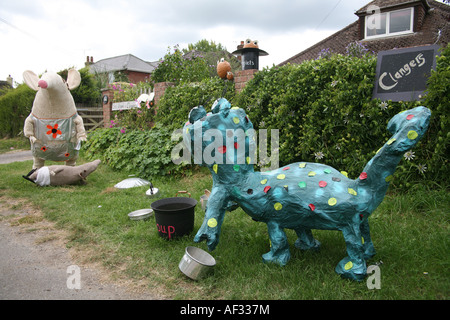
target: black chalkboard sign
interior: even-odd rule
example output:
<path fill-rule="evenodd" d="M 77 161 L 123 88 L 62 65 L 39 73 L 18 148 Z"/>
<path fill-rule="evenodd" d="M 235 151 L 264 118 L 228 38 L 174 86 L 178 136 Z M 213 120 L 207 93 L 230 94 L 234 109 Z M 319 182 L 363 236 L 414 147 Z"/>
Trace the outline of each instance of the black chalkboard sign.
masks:
<path fill-rule="evenodd" d="M 426 84 L 432 69 L 435 69 L 436 63 L 435 57 L 438 53 L 439 45 L 432 45 L 430 46 L 425 46 L 391 50 L 387 51 L 382 51 L 378 53 L 375 85 L 373 93 L 373 98 L 379 98 L 384 101 L 388 100 L 397 101 L 408 101 L 419 100 L 419 96 L 423 94 L 426 89 Z"/>

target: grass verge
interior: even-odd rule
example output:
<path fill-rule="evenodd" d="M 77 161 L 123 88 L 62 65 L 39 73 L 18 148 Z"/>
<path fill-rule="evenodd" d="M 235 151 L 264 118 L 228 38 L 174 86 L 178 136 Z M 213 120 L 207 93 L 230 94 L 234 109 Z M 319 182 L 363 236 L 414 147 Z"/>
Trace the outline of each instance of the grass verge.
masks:
<path fill-rule="evenodd" d="M 269 250 L 268 234 L 265 224 L 255 222 L 240 209 L 227 214 L 218 247 L 211 253 L 217 261 L 213 276 L 199 281 L 192 281 L 177 269 L 186 247 L 192 245 L 207 250 L 205 243 L 194 243 L 193 238 L 202 222 L 204 214 L 199 203 L 196 207 L 194 231 L 181 239 L 169 241 L 159 238 L 154 217 L 146 221 L 131 221 L 126 214 L 132 211 L 150 207 L 151 202 L 158 199 L 150 199 L 144 194 L 148 187 L 143 187 L 121 190 L 114 188 L 115 184 L 128 177 L 125 173 L 113 171 L 103 164 L 88 177 L 88 184 L 59 187 L 39 187 L 22 178 L 31 168 L 32 161 L 0 165 L 0 194 L 7 198 L 25 199 L 44 213 L 44 217 L 69 232 L 68 247 L 83 253 L 80 257 L 83 261 L 101 264 L 110 274 L 113 279 L 127 279 L 131 282 L 139 283 L 147 289 L 170 299 L 362 299 L 449 299 L 449 279 L 447 273 L 449 265 L 449 232 L 448 218 L 450 199 L 448 190 L 429 190 L 424 186 L 418 186 L 409 193 L 402 195 L 389 194 L 369 219 L 373 240 L 377 253 L 368 265 L 380 263 L 381 289 L 369 290 L 365 281 L 357 282 L 341 279 L 334 271 L 335 266 L 347 253 L 341 232 L 314 230 L 314 235 L 322 244 L 320 252 L 302 252 L 293 247 L 296 237 L 293 231 L 287 230 L 292 256 L 288 265 L 284 267 L 262 264 L 261 255 Z M 177 179 L 166 177 L 154 177 L 151 182 L 162 191 L 159 198 L 173 197 L 177 191 L 187 190 L 197 201 L 205 190 L 211 188 L 212 181 L 209 173 L 202 171 L 192 177 Z"/>

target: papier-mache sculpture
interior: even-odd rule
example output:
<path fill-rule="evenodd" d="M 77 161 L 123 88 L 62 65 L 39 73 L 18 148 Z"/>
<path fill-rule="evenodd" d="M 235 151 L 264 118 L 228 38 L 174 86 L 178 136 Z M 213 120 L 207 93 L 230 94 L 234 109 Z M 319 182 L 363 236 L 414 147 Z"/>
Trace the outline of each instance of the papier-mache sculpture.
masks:
<path fill-rule="evenodd" d="M 290 260 L 290 251 L 284 228 L 294 229 L 298 237 L 295 243 L 296 247 L 303 250 L 318 249 L 321 245 L 312 235 L 311 229 L 339 230 L 343 233 L 348 255 L 339 262 L 335 271 L 344 277 L 360 281 L 366 276 L 366 260 L 374 256 L 375 250 L 370 236 L 368 218 L 383 200 L 395 170 L 404 153 L 416 145 L 427 130 L 431 113 L 426 107 L 418 107 L 395 115 L 390 121 L 387 128 L 393 135 L 367 164 L 357 179 L 353 180 L 333 168 L 323 164 L 303 162 L 294 163 L 269 172 L 255 172 L 253 166 L 255 153 L 249 151 L 255 143 L 253 125 L 242 108 L 232 108 L 227 99 L 221 98 L 215 102 L 209 114 L 202 106 L 194 108 L 189 115 L 189 120 L 183 128 L 183 140 L 197 164 L 200 156 L 203 162 L 210 170 L 213 178 L 213 185 L 207 205 L 204 220 L 194 239 L 195 243 L 206 239 L 209 250 L 214 250 L 219 242 L 220 232 L 226 210 L 236 203 L 253 219 L 267 224 L 271 246 L 270 251 L 262 256 L 264 262 L 272 262 L 284 265 Z M 215 161 L 206 161 L 202 155 L 210 155 Z M 230 143 L 227 137 L 233 137 Z"/>
<path fill-rule="evenodd" d="M 54 186 L 69 185 L 78 183 L 85 184 L 87 176 L 96 170 L 98 166 L 101 162 L 100 160 L 94 160 L 94 161 L 77 166 L 57 165 L 46 166 L 34 169 L 26 176 L 24 178 L 40 186 Z"/>
<path fill-rule="evenodd" d="M 78 114 L 73 98 L 70 91 L 78 87 L 81 81 L 80 73 L 74 69 L 69 69 L 67 81 L 63 80 L 61 76 L 54 72 L 45 72 L 40 79 L 33 71 L 25 71 L 23 75 L 25 83 L 32 89 L 37 91 L 30 115 L 26 118 L 24 126 L 24 135 L 30 139 L 32 153 L 34 158 L 33 169 L 37 169 L 44 166 L 45 160 L 56 161 L 63 161 L 70 166 L 75 166 L 81 142 L 86 140 L 86 134 L 82 118 Z"/>

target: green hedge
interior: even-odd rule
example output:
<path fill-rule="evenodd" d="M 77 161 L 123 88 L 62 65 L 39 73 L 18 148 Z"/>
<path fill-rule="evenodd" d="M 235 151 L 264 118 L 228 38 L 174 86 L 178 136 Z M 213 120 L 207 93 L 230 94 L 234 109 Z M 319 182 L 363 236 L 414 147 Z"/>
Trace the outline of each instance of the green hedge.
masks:
<path fill-rule="evenodd" d="M 24 84 L 20 84 L 16 89 L 7 89 L 0 97 L 0 137 L 14 137 L 22 132 L 25 120 L 31 111 L 35 95 L 35 91 L 34 91 Z"/>
<path fill-rule="evenodd" d="M 224 95 L 234 105 L 245 109 L 256 129 L 280 129 L 280 165 L 301 161 L 321 162 L 347 172 L 351 178 L 357 177 L 364 166 L 381 146 L 389 139 L 390 135 L 386 128 L 388 121 L 400 111 L 423 105 L 432 110 L 432 117 L 429 130 L 421 142 L 400 163 L 396 173 L 395 187 L 405 189 L 417 183 L 448 185 L 449 123 L 448 112 L 450 91 L 449 47 L 446 47 L 437 61 L 437 67 L 429 79 L 428 93 L 421 101 L 403 102 L 382 102 L 372 98 L 377 57 L 367 54 L 357 57 L 349 55 L 323 55 L 320 59 L 307 61 L 299 65 L 289 65 L 264 69 L 256 74 L 241 93 L 236 94 L 232 83 L 214 78 L 195 83 L 180 85 L 168 89 L 160 101 L 156 118 L 157 126 L 149 131 L 131 130 L 122 135 L 119 130 L 100 129 L 90 135 L 87 146 L 90 154 L 100 154 L 113 168 L 132 170 L 139 168 L 143 174 L 181 174 L 191 167 L 173 165 L 170 159 L 170 149 L 177 143 L 170 140 L 172 130 L 181 128 L 186 121 L 190 110 L 197 105 L 203 105 L 209 111 L 214 100 Z M 108 135 L 112 135 L 113 142 L 109 141 Z"/>
<path fill-rule="evenodd" d="M 376 65 L 376 56 L 366 55 L 360 58 L 344 55 L 328 55 L 322 58 L 305 62 L 299 65 L 291 65 L 263 70 L 257 73 L 255 77 L 235 99 L 234 105 L 245 108 L 256 129 L 280 129 L 280 165 L 298 161 L 309 161 L 325 163 L 343 171 L 347 171 L 350 177 L 357 177 L 364 166 L 381 146 L 387 141 L 390 135 L 386 128 L 388 121 L 398 112 L 421 105 L 432 109 L 432 120 L 426 136 L 413 150 L 413 156 L 411 160 L 404 159 L 397 169 L 395 186 L 404 188 L 424 179 L 442 184 L 448 184 L 448 162 L 449 128 L 448 124 L 449 74 L 448 58 L 449 50 L 448 46 L 438 59 L 436 70 L 429 79 L 428 93 L 421 101 L 403 102 L 382 102 L 377 99 L 372 99 Z"/>

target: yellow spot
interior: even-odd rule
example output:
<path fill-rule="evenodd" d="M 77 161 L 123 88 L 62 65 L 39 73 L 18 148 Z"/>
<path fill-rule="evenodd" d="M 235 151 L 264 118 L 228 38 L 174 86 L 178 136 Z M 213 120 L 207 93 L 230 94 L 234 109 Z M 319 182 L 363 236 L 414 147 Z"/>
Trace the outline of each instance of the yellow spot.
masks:
<path fill-rule="evenodd" d="M 357 193 L 354 189 L 350 188 L 348 188 L 348 193 L 356 196 L 357 194 Z"/>
<path fill-rule="evenodd" d="M 238 117 L 234 117 L 233 120 L 233 121 L 235 124 L 239 124 L 240 121 Z"/>
<path fill-rule="evenodd" d="M 214 164 L 213 167 L 213 171 L 217 174 L 218 169 L 218 165 L 216 164 Z"/>
<path fill-rule="evenodd" d="M 238 110 L 240 108 L 238 107 L 233 107 L 230 109 L 234 110 Z"/>
<path fill-rule="evenodd" d="M 411 140 L 413 140 L 417 138 L 418 137 L 418 133 L 416 131 L 412 130 L 408 132 L 407 137 Z"/>
<path fill-rule="evenodd" d="M 308 176 L 312 177 L 316 175 L 317 174 L 313 171 L 310 171 L 308 174 Z"/>
<path fill-rule="evenodd" d="M 187 128 L 186 131 L 186 133 L 189 133 L 189 128 Z"/>
<path fill-rule="evenodd" d="M 277 210 L 277 211 L 282 209 L 282 204 L 278 202 L 274 205 L 275 210 Z"/>
<path fill-rule="evenodd" d="M 361 243 L 364 244 L 364 239 L 365 238 L 361 237 Z"/>
<path fill-rule="evenodd" d="M 348 177 L 348 173 L 345 171 L 341 171 L 340 173 L 346 177 Z"/>
<path fill-rule="evenodd" d="M 337 199 L 335 198 L 331 198 L 328 200 L 328 204 L 331 206 L 332 206 L 336 205 L 337 201 Z"/>
<path fill-rule="evenodd" d="M 392 138 L 388 140 L 387 143 L 389 145 L 390 145 L 397 140 L 394 138 Z"/>
<path fill-rule="evenodd" d="M 279 174 L 277 177 L 277 179 L 281 180 L 285 179 L 285 175 L 283 174 Z"/>
<path fill-rule="evenodd" d="M 248 165 L 249 163 L 250 165 L 251 159 L 250 157 L 246 157 L 246 161 Z"/>
<path fill-rule="evenodd" d="M 214 218 L 212 218 L 208 220 L 207 225 L 212 228 L 215 228 L 217 225 L 217 220 Z"/>
<path fill-rule="evenodd" d="M 299 164 L 300 169 L 301 168 L 305 168 L 306 164 L 306 163 L 303 162 Z"/>
<path fill-rule="evenodd" d="M 267 183 L 267 179 L 263 179 L 265 180 L 261 180 L 261 184 L 266 184 Z"/>
<path fill-rule="evenodd" d="M 393 175 L 388 175 L 385 179 L 386 182 L 389 182 L 393 180 Z"/>
<path fill-rule="evenodd" d="M 353 263 L 350 261 L 346 263 L 344 267 L 345 270 L 349 270 L 353 267 Z"/>

